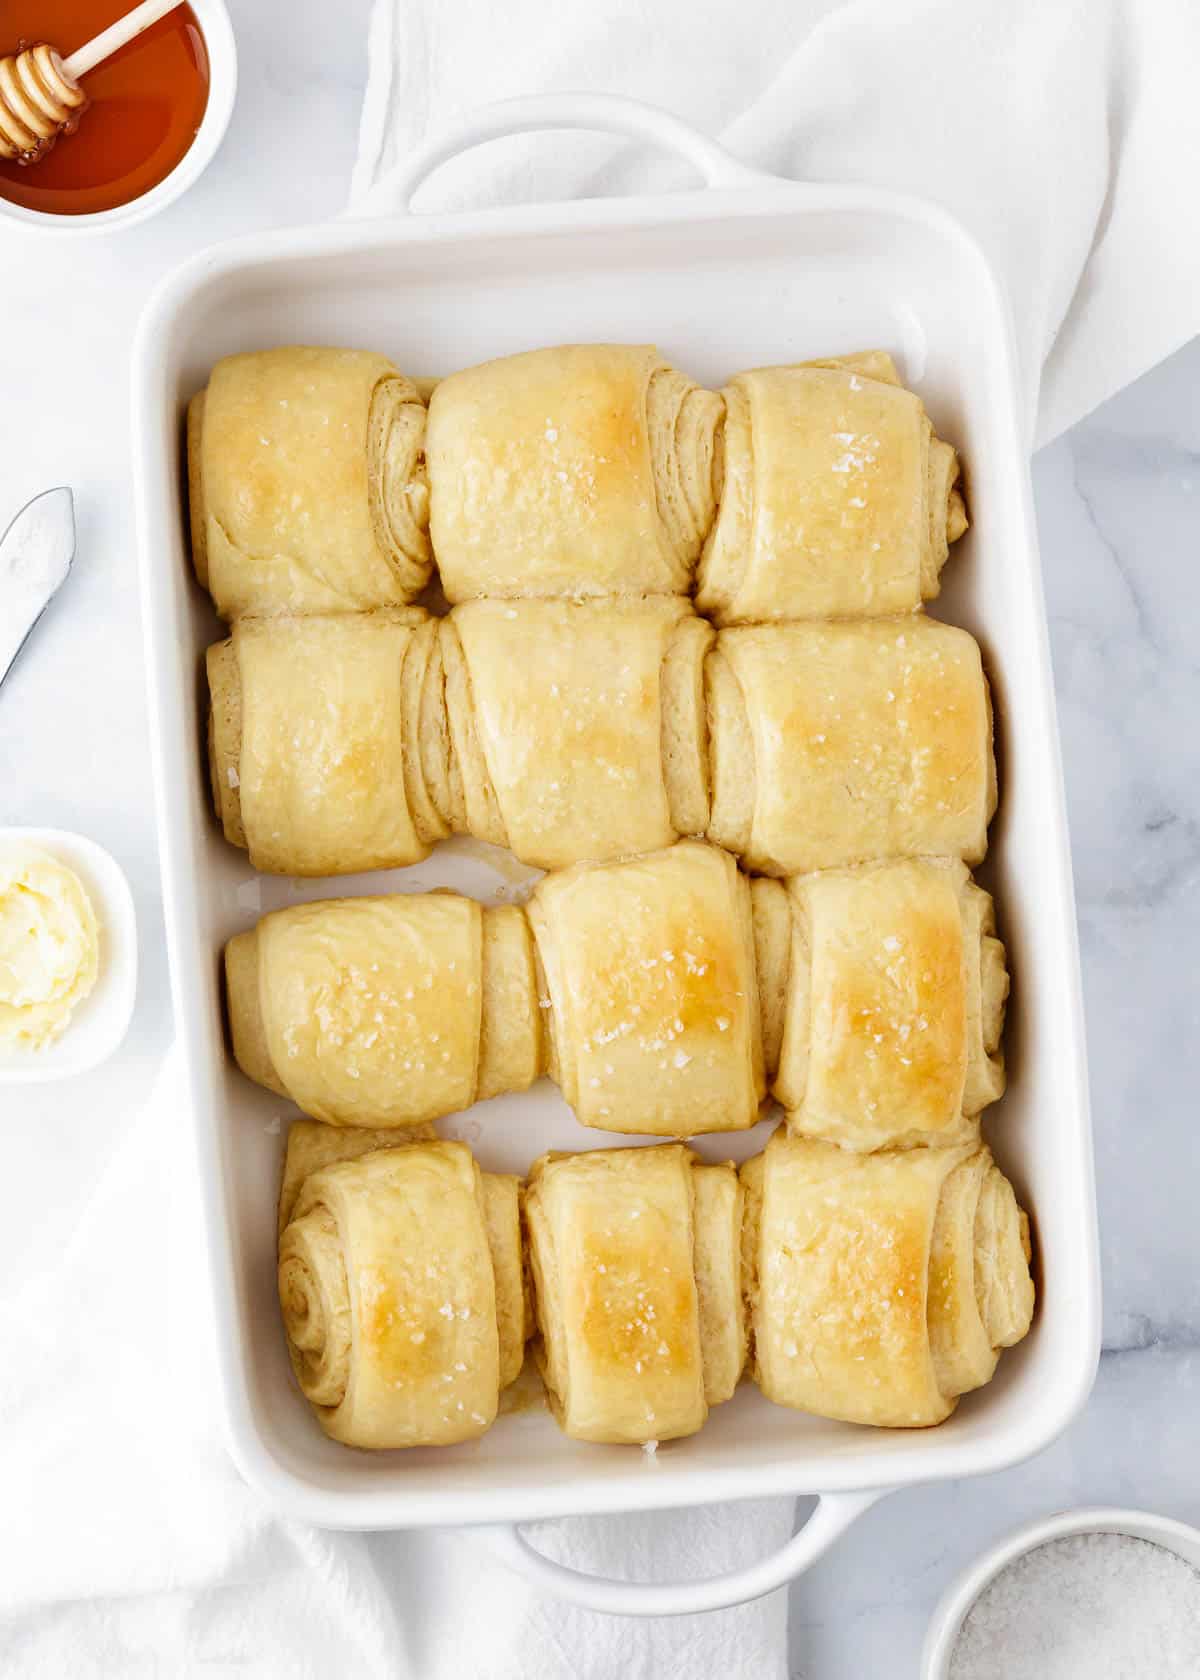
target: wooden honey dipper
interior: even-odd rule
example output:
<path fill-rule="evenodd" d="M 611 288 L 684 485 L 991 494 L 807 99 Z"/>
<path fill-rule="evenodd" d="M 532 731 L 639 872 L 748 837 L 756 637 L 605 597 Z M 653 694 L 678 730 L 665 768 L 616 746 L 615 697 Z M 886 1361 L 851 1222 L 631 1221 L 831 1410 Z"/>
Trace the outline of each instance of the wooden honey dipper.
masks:
<path fill-rule="evenodd" d="M 79 79 L 181 4 L 181 0 L 145 0 L 65 60 L 51 45 L 41 43 L 0 59 L 0 158 L 26 164 L 35 162 L 52 147 L 59 134 L 72 131 L 88 101 Z"/>

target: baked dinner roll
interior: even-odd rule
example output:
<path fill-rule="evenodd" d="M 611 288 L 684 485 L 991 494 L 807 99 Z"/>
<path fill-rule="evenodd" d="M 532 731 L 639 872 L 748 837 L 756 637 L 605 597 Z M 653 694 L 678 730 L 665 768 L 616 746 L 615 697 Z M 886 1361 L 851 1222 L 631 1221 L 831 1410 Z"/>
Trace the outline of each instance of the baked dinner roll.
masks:
<path fill-rule="evenodd" d="M 434 799 L 448 772 L 438 665 L 430 672 L 438 626 L 415 607 L 357 614 L 240 620 L 229 638 L 208 650 L 210 772 L 215 809 L 230 842 L 247 848 L 256 870 L 316 877 L 411 864 L 427 855 L 431 842 L 449 832 Z"/>
<path fill-rule="evenodd" d="M 447 599 L 685 593 L 715 510 L 722 400 L 670 366 L 649 346 L 580 345 L 530 351 L 455 373 L 440 381 L 430 398 L 426 445 L 430 485 L 431 534 Z"/>
<path fill-rule="evenodd" d="M 1034 1302 L 1028 1220 L 985 1146 L 861 1154 L 789 1135 L 781 1127 L 764 1151 L 741 1168 L 746 1197 L 744 1258 L 756 1380 L 770 1401 L 822 1416 L 879 1426 L 910 1427 L 938 1424 L 953 1411 L 958 1396 L 990 1381 L 1001 1349 L 1017 1343 L 1029 1330 Z"/>
<path fill-rule="evenodd" d="M 496 1417 L 499 1394 L 512 1370 L 515 1302 L 512 1280 L 520 1274 L 515 1180 L 503 1180 L 497 1192 L 497 1212 L 489 1222 L 487 1183 L 464 1144 L 433 1140 L 369 1152 L 312 1169 L 298 1190 L 279 1241 L 278 1288 L 295 1378 L 326 1434 L 345 1444 L 378 1449 L 450 1444 L 479 1437 Z M 307 1137 L 305 1150 L 315 1164 L 322 1140 Z M 501 1321 L 507 1319 L 507 1367 L 502 1366 Z"/>
<path fill-rule="evenodd" d="M 193 558 L 198 577 L 224 618 L 250 613 L 351 610 L 408 603 L 422 589 L 429 575 L 428 492 L 424 462 L 425 407 L 415 387 L 383 355 L 355 350 L 294 347 L 231 356 L 219 362 L 188 410 L 188 466 Z"/>
<path fill-rule="evenodd" d="M 765 1089 L 749 884 L 726 854 L 702 842 L 684 841 L 663 852 L 607 865 L 577 866 L 539 881 L 526 912 L 514 905 L 486 908 L 449 893 L 324 901 L 273 912 L 226 946 L 226 989 L 234 1054 L 245 1075 L 331 1125 L 386 1128 L 417 1125 L 498 1093 L 526 1088 L 545 1067 L 585 1125 L 609 1131 L 676 1136 L 747 1128 L 755 1122 Z"/>
<path fill-rule="evenodd" d="M 724 480 L 717 520 L 706 542 L 698 573 L 697 606 L 719 624 L 774 620 L 869 616 L 910 611 L 937 594 L 948 547 L 967 527 L 956 451 L 936 437 L 919 398 L 901 386 L 892 358 L 880 351 L 826 361 L 739 373 L 725 391 Z"/>
<path fill-rule="evenodd" d="M 742 857 L 748 869 L 787 876 L 887 856 L 947 855 L 975 863 L 983 858 L 996 798 L 990 703 L 978 647 L 968 632 L 917 616 L 850 623 L 785 624 L 722 630 L 706 662 L 712 795 L 709 838 Z"/>
<path fill-rule="evenodd" d="M 794 1130 L 857 1150 L 966 1141 L 974 1136 L 975 1116 L 1004 1092 L 1004 1067 L 999 1048 L 1008 983 L 1004 947 L 996 937 L 992 902 L 958 860 L 915 859 L 872 863 L 793 878 L 785 887 L 761 877 L 753 883 L 761 1008 L 773 1018 L 767 1041 L 768 1076 Z M 769 1012 L 768 999 L 780 1000 L 777 1013 Z"/>
<path fill-rule="evenodd" d="M 391 1128 L 418 1125 L 504 1091 L 526 1089 L 542 1070 L 542 1031 L 529 926 L 518 906 L 483 907 L 454 893 L 353 898 L 294 906 L 265 916 L 254 930 L 233 937 L 225 951 L 227 1001 L 234 1055 L 248 1078 L 296 1102 L 303 1111 L 333 1126 Z"/>
<path fill-rule="evenodd" d="M 456 608 L 440 627 L 447 713 L 464 805 L 461 822 L 472 835 L 507 847 L 526 863 L 548 868 L 654 850 L 685 834 L 703 833 L 708 821 L 707 739 L 702 666 L 714 633 L 681 599 L 660 598 L 622 601 L 475 601 Z"/>
<path fill-rule="evenodd" d="M 527 1179 L 526 1216 L 540 1346 L 536 1349 L 552 1408 L 564 1432 L 579 1440 L 638 1443 L 688 1435 L 701 1428 L 710 1406 L 730 1397 L 745 1360 L 745 1323 L 741 1300 L 738 1239 L 742 1194 L 733 1167 L 705 1165 L 680 1144 L 542 1157 Z"/>
<path fill-rule="evenodd" d="M 611 1131 L 684 1137 L 747 1128 L 757 1119 L 764 1083 L 749 885 L 728 855 L 701 842 L 683 841 L 666 851 L 613 864 L 574 867 L 540 881 L 528 905 L 546 997 L 549 1070 L 583 1125 Z"/>
<path fill-rule="evenodd" d="M 533 1332 L 532 1300 L 527 1281 L 521 1223 L 521 1181 L 517 1175 L 481 1172 L 485 1221 L 494 1274 L 501 1388 L 507 1387 L 521 1371 L 526 1343 Z M 380 1149 L 396 1147 L 399 1141 L 394 1132 L 364 1128 L 338 1128 L 307 1119 L 292 1122 L 288 1134 L 278 1207 L 278 1233 L 280 1237 L 290 1221 L 302 1186 L 313 1174 L 340 1161 L 357 1160 Z M 432 1126 L 412 1128 L 402 1141 L 438 1141 Z"/>

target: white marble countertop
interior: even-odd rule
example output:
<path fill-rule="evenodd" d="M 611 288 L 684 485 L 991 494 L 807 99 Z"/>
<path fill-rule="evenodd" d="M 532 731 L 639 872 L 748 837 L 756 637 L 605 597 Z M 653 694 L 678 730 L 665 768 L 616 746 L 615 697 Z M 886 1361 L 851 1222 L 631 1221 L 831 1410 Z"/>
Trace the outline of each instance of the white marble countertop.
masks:
<path fill-rule="evenodd" d="M 1196 342 L 1039 455 L 1034 470 L 1068 784 L 1087 1007 L 1104 1254 L 1105 1353 L 1090 1409 L 1057 1445 L 1029 1465 L 990 1480 L 902 1492 L 873 1509 L 793 1591 L 793 1674 L 812 1680 L 913 1673 L 928 1613 L 945 1584 L 987 1542 L 1026 1517 L 1072 1503 L 1142 1504 L 1200 1523 L 1200 1269 L 1197 1265 L 1195 1094 L 1200 1085 L 1200 1008 L 1194 970 L 1200 939 L 1200 668 L 1195 651 L 1200 507 L 1200 342 Z M 0 1274 L 12 1280 L 49 1264 L 161 1058 L 171 1032 L 154 841 L 130 492 L 126 377 L 133 326 L 151 284 L 195 247 L 237 232 L 320 217 L 343 203 L 355 146 L 368 0 L 323 7 L 314 0 L 233 0 L 242 71 L 238 106 L 224 150 L 197 189 L 159 219 L 118 239 L 61 244 L 0 232 L 0 313 L 4 341 L 0 524 L 38 490 L 65 480 L 75 487 L 80 541 L 75 572 L 0 697 L 0 822 L 78 827 L 110 847 L 132 876 L 141 926 L 142 993 L 124 1052 L 103 1071 L 64 1086 L 0 1092 L 8 1182 L 57 1185 L 33 1218 L 0 1221 Z"/>

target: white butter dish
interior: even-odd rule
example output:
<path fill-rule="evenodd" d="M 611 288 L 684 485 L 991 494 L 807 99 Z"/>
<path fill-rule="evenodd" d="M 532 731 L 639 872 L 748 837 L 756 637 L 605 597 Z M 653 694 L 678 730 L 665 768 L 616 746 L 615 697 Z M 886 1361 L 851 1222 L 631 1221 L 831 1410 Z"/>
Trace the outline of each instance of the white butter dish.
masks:
<path fill-rule="evenodd" d="M 0 1047 L 0 1085 L 43 1083 L 69 1078 L 91 1070 L 110 1057 L 124 1039 L 132 1015 L 137 981 L 137 948 L 136 919 L 131 890 L 121 866 L 103 847 L 81 834 L 52 828 L 17 827 L 0 829 L 0 846 L 16 841 L 41 850 L 70 868 L 79 878 L 93 906 L 99 929 L 99 970 L 93 990 L 78 1004 L 62 1036 L 39 1050 Z"/>

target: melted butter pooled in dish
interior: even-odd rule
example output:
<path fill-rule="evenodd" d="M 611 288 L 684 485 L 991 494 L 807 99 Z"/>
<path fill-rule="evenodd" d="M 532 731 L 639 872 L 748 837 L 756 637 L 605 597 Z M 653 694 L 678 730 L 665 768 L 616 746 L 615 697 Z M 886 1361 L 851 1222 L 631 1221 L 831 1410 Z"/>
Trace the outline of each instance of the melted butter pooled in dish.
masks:
<path fill-rule="evenodd" d="M 77 1005 L 92 991 L 98 974 L 99 938 L 96 916 L 86 892 L 75 873 L 52 856 L 25 844 L 0 846 L 0 1048 L 41 1049 L 57 1039 L 66 1028 Z"/>

